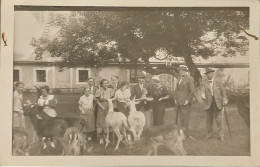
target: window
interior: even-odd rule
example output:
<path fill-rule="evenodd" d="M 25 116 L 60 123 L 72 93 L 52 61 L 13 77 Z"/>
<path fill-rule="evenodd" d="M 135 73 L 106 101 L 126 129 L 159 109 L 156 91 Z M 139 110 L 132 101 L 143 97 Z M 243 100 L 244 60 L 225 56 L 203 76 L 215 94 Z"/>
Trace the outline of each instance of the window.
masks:
<path fill-rule="evenodd" d="M 20 81 L 20 79 L 19 70 L 15 69 L 14 68 L 13 75 L 13 81 L 15 82 Z"/>
<path fill-rule="evenodd" d="M 76 70 L 76 84 L 86 84 L 86 83 L 88 79 L 91 75 L 91 69 L 89 68 L 85 68 L 77 67 Z"/>
<path fill-rule="evenodd" d="M 142 72 L 142 70 L 135 68 L 131 68 L 130 71 L 130 83 L 134 83 L 138 82 L 138 78 L 137 78 L 140 74 L 144 74 Z"/>
<path fill-rule="evenodd" d="M 36 82 L 46 82 L 46 70 L 36 70 Z"/>
<path fill-rule="evenodd" d="M 78 82 L 87 82 L 87 81 L 89 77 L 89 73 L 88 75 L 89 71 L 87 70 L 78 70 Z"/>
<path fill-rule="evenodd" d="M 137 82 L 137 70 L 135 67 L 134 69 L 130 69 L 130 82 Z"/>

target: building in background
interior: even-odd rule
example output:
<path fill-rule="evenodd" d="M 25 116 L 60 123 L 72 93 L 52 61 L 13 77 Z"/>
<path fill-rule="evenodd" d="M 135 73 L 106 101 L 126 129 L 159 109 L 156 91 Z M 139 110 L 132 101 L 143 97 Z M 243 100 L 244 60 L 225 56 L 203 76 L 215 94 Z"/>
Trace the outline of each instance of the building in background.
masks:
<path fill-rule="evenodd" d="M 59 31 L 54 28 L 50 28 L 49 18 L 55 12 L 51 11 L 15 11 L 15 18 L 14 47 L 14 69 L 13 74 L 14 82 L 21 81 L 25 83 L 27 89 L 29 89 L 36 85 L 49 85 L 50 88 L 57 88 L 66 89 L 81 88 L 86 86 L 86 80 L 90 77 L 94 78 L 96 82 L 96 85 L 99 85 L 99 81 L 104 78 L 110 80 L 112 76 L 117 75 L 120 81 L 126 81 L 132 84 L 137 82 L 137 77 L 142 71 L 137 67 L 133 67 L 125 65 L 114 64 L 103 67 L 93 68 L 76 67 L 72 68 L 65 68 L 62 72 L 55 64 L 55 59 L 45 54 L 41 60 L 35 60 L 34 49 L 30 44 L 33 38 L 47 37 L 51 38 Z M 239 56 L 235 58 L 230 57 L 226 58 L 216 56 L 206 60 L 194 58 L 194 62 L 197 63 L 202 74 L 205 66 L 215 66 L 219 77 L 223 80 L 227 80 L 227 78 L 235 84 L 233 85 L 245 85 L 249 84 L 249 65 L 248 56 Z M 165 84 L 172 93 L 176 84 L 176 80 L 172 75 L 163 74 L 159 76 L 163 84 Z M 149 61 L 154 62 L 154 67 L 161 65 L 169 65 L 164 61 L 157 61 L 155 59 Z M 172 65 L 180 64 L 182 60 L 178 60 L 174 59 L 171 63 Z M 64 15 L 71 13 L 68 11 L 54 11 Z M 218 69 L 219 64 L 226 68 Z M 26 20 L 26 24 L 24 24 L 24 20 Z"/>

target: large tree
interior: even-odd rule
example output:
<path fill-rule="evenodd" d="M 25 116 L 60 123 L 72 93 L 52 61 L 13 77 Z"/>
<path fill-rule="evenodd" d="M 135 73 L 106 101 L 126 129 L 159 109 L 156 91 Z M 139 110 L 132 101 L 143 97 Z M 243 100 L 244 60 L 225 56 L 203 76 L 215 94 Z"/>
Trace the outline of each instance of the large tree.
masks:
<path fill-rule="evenodd" d="M 44 52 L 48 52 L 52 56 L 61 58 L 58 63 L 62 67 L 68 67 L 80 65 L 91 66 L 102 66 L 112 62 L 121 63 L 134 63 L 142 62 L 146 64 L 146 70 L 152 73 L 156 72 L 150 67 L 150 58 L 163 59 L 167 58 L 161 54 L 155 54 L 159 50 L 163 50 L 169 55 L 177 57 L 183 57 L 189 69 L 190 73 L 195 79 L 196 84 L 201 76 L 197 68 L 194 63 L 193 58 L 199 56 L 205 59 L 214 56 L 233 56 L 237 54 L 244 54 L 248 49 L 248 40 L 240 36 L 241 32 L 241 28 L 249 29 L 249 8 L 116 8 L 109 10 L 104 9 L 98 9 L 86 11 L 75 11 L 68 15 L 53 15 L 50 19 L 50 25 L 59 29 L 59 34 L 51 39 L 47 38 L 33 39 L 32 44 L 35 48 L 35 53 L 37 58 L 41 58 Z M 172 70 L 164 69 L 164 71 L 177 76 L 174 66 Z"/>

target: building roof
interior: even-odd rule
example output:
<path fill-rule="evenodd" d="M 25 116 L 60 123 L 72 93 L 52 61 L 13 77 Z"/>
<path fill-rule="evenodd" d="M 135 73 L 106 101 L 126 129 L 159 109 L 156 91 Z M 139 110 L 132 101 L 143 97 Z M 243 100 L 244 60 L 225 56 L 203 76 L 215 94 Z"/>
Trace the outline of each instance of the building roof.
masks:
<path fill-rule="evenodd" d="M 249 68 L 249 64 L 247 63 L 195 63 L 195 65 L 199 68 L 201 68 L 209 66 L 215 68 Z M 46 65 L 51 66 L 55 65 L 55 62 L 47 61 L 14 61 L 14 65 Z M 135 66 L 140 67 L 142 67 L 146 65 L 143 63 L 138 63 L 135 65 L 128 63 L 124 64 L 114 63 L 108 63 L 107 66 L 116 66 L 131 67 Z M 165 66 L 165 63 L 161 62 L 153 62 L 155 63 L 150 63 L 151 65 L 156 67 L 161 66 Z M 182 65 L 185 63 L 172 63 L 173 66 L 177 66 Z"/>

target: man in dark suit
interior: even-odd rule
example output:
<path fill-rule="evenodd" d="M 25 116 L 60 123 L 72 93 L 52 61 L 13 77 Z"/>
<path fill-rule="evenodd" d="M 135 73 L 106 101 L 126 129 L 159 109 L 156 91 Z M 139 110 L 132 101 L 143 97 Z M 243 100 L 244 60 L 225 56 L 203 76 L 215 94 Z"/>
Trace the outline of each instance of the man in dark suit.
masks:
<path fill-rule="evenodd" d="M 138 76 L 138 83 L 132 87 L 131 91 L 131 95 L 130 99 L 133 99 L 135 96 L 135 99 L 140 99 L 140 103 L 136 105 L 136 109 L 139 111 L 145 112 L 144 111 L 144 100 L 146 100 L 141 98 L 144 92 L 144 90 L 145 88 L 147 92 L 148 91 L 147 89 L 147 85 L 145 83 L 145 77 L 146 79 L 145 75 L 142 74 Z"/>
<path fill-rule="evenodd" d="M 111 79 L 111 85 L 109 85 L 109 89 L 110 88 L 114 89 L 114 91 L 118 90 L 120 88 L 121 84 L 119 83 L 118 76 L 112 76 Z"/>
<path fill-rule="evenodd" d="M 202 88 L 205 93 L 202 98 L 204 102 L 204 106 L 207 112 L 207 125 L 206 130 L 207 128 L 207 134 L 206 139 L 208 139 L 212 137 L 213 127 L 213 119 L 215 119 L 217 124 L 218 129 L 219 139 L 224 142 L 224 114 L 222 109 L 224 105 L 227 105 L 228 101 L 225 90 L 221 82 L 213 78 L 214 74 L 214 70 L 213 69 L 208 67 L 205 72 L 206 76 L 202 81 Z"/>
<path fill-rule="evenodd" d="M 95 86 L 95 82 L 94 78 L 88 78 L 88 84 L 90 88 L 91 94 L 93 94 L 95 96 L 96 91 L 98 88 L 99 87 Z"/>
<path fill-rule="evenodd" d="M 108 87 L 114 90 L 115 93 L 119 88 L 120 90 L 121 84 L 120 82 L 119 84 L 118 76 L 112 76 L 111 79 L 111 83 Z M 113 101 L 113 103 L 114 111 L 119 112 L 118 105 L 118 101 L 117 100 Z"/>
<path fill-rule="evenodd" d="M 192 101 L 195 91 L 194 81 L 192 77 L 188 75 L 188 70 L 187 66 L 183 65 L 180 65 L 178 69 L 179 69 L 180 77 L 177 82 L 177 84 L 175 90 L 175 102 L 179 111 L 181 123 L 181 127 L 182 127 L 186 136 L 192 139 L 194 138 L 189 134 L 189 127 L 190 115 L 191 111 Z"/>

